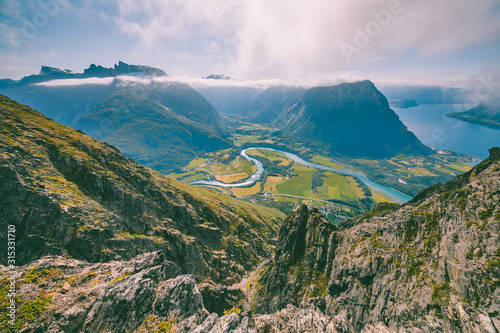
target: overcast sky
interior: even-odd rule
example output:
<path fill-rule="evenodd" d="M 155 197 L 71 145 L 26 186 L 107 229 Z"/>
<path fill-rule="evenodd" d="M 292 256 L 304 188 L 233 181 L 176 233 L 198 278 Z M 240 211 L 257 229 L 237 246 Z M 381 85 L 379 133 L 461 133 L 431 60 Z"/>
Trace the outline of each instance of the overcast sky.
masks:
<path fill-rule="evenodd" d="M 79 72 L 93 63 L 109 67 L 121 60 L 128 63 L 159 67 L 170 75 L 200 77 L 215 73 L 223 73 L 237 79 L 326 80 L 368 78 L 381 82 L 455 85 L 469 79 L 489 65 L 500 55 L 500 0 L 306 0 L 130 0 L 110 1 L 83 0 L 79 1 L 63 0 L 0 0 L 0 77 L 17 79 L 39 71 L 42 65 L 64 68 Z"/>

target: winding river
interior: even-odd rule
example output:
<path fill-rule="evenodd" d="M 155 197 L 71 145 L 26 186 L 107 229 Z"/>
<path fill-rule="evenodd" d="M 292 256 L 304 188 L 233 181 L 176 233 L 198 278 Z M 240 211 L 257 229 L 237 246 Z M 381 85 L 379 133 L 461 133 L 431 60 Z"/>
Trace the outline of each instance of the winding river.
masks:
<path fill-rule="evenodd" d="M 277 150 L 272 148 L 256 147 L 251 147 L 241 151 L 240 155 L 249 161 L 257 165 L 258 169 L 249 179 L 239 183 L 226 183 L 218 181 L 206 180 L 201 180 L 190 182 L 190 184 L 206 185 L 210 185 L 228 188 L 237 187 L 244 187 L 253 185 L 259 180 L 264 170 L 262 163 L 256 159 L 251 157 L 246 154 L 247 151 L 255 149 L 272 151 L 280 153 L 297 163 L 316 169 L 336 172 L 338 173 L 357 177 L 370 188 L 383 194 L 395 202 L 407 202 L 413 198 L 392 188 L 380 184 L 368 179 L 365 175 L 360 172 L 347 168 L 342 165 L 338 165 L 343 169 L 341 170 L 327 166 L 307 161 L 294 154 L 284 151 Z"/>

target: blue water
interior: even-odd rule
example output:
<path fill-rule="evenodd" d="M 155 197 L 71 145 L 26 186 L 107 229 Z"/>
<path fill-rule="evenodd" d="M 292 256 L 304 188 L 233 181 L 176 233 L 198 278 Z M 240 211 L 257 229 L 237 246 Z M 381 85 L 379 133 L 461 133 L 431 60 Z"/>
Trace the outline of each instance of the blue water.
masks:
<path fill-rule="evenodd" d="M 313 168 L 335 172 L 348 175 L 355 176 L 372 189 L 382 193 L 395 202 L 406 202 L 413 198 L 396 190 L 385 186 L 370 180 L 363 174 L 357 171 L 342 166 L 343 170 L 340 170 L 323 165 L 307 161 L 294 154 L 287 152 L 270 148 L 254 147 L 245 149 L 241 152 L 241 156 L 256 164 L 258 166 L 258 170 L 252 175 L 250 179 L 240 183 L 230 184 L 218 181 L 202 180 L 190 182 L 190 184 L 211 185 L 229 188 L 230 187 L 238 187 L 249 186 L 255 183 L 259 179 L 264 170 L 262 163 L 255 159 L 250 157 L 245 152 L 252 149 L 266 150 L 278 152 L 284 155 L 297 163 Z"/>
<path fill-rule="evenodd" d="M 489 156 L 488 149 L 495 146 L 500 146 L 500 130 L 489 128 L 488 127 L 466 122 L 456 119 L 446 117 L 445 114 L 455 112 L 460 112 L 466 109 L 460 105 L 439 104 L 435 105 L 422 105 L 415 107 L 406 109 L 398 108 L 392 108 L 399 116 L 402 122 L 426 145 L 441 150 L 449 150 L 474 156 L 484 159 Z"/>

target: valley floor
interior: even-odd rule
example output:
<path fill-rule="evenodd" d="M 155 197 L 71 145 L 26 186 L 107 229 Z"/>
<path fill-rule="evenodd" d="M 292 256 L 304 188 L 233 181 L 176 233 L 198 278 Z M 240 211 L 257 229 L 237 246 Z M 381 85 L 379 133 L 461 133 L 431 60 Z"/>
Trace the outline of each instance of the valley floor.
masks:
<path fill-rule="evenodd" d="M 239 155 L 241 150 L 256 146 L 261 147 L 270 147 L 294 153 L 309 162 L 340 170 L 347 168 L 357 171 L 367 176 L 370 180 L 412 196 L 427 186 L 447 181 L 460 174 L 469 170 L 475 159 L 465 155 L 449 152 L 438 152 L 428 157 L 420 157 L 401 155 L 388 159 L 374 159 L 352 158 L 331 154 L 309 142 L 290 142 L 280 136 L 276 129 L 267 126 L 245 122 L 234 118 L 228 118 L 233 127 L 233 142 L 236 147 L 206 154 L 191 161 L 180 170 L 169 176 L 186 183 L 208 179 L 228 183 L 238 183 L 246 180 L 257 170 L 257 166 Z M 377 190 L 368 187 L 357 177 L 306 166 L 296 162 L 279 152 L 260 149 L 247 150 L 248 155 L 259 160 L 263 164 L 265 172 L 257 182 L 249 186 L 226 188 L 210 186 L 228 195 L 278 208 L 288 213 L 301 204 L 319 207 L 332 222 L 336 223 L 368 210 L 381 202 L 392 203 L 394 199 Z"/>

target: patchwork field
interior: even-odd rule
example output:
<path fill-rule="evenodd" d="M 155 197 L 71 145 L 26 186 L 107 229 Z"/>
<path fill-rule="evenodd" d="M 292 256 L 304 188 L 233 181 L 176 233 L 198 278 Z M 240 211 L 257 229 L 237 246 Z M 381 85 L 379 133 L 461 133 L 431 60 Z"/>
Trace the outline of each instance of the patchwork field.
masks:
<path fill-rule="evenodd" d="M 318 155 L 316 155 L 309 160 L 310 162 L 319 164 L 327 166 L 340 170 L 342 170 L 342 168 L 337 164 L 331 161 L 331 160 L 324 156 Z"/>
<path fill-rule="evenodd" d="M 242 197 L 249 196 L 257 194 L 261 191 L 261 182 L 256 182 L 256 184 L 250 187 L 244 188 L 234 188 L 230 189 L 235 197 Z"/>
<path fill-rule="evenodd" d="M 262 180 L 249 187 L 220 189 L 220 191 L 238 197 L 252 197 L 261 196 L 267 200 L 297 204 L 304 203 L 321 207 L 337 217 L 353 213 L 344 211 L 346 207 L 356 207 L 362 210 L 367 209 L 366 202 L 361 202 L 367 195 L 353 177 L 339 174 L 331 171 L 321 171 L 294 162 L 279 152 L 261 149 L 254 149 L 246 152 L 250 156 L 258 159 L 263 163 L 265 170 Z M 186 167 L 187 172 L 170 175 L 184 182 L 206 179 L 206 173 L 213 179 L 227 183 L 233 183 L 246 179 L 256 171 L 257 167 L 240 156 L 230 158 L 236 153 L 229 151 L 210 153 L 207 157 L 192 160 Z M 340 169 L 341 167 L 324 156 L 317 154 L 308 160 L 312 162 Z M 391 201 L 377 193 L 367 193 L 373 203 Z M 335 210 L 339 208 L 344 208 L 340 213 Z"/>
<path fill-rule="evenodd" d="M 226 183 L 232 183 L 237 182 L 246 178 L 248 178 L 248 174 L 246 173 L 233 173 L 235 174 L 216 175 L 215 176 L 216 180 Z"/>
<path fill-rule="evenodd" d="M 285 177 L 279 176 L 268 176 L 266 182 L 264 186 L 264 192 L 266 192 L 271 191 L 274 186 L 281 183 L 285 180 Z"/>
<path fill-rule="evenodd" d="M 316 169 L 311 168 L 298 164 L 294 164 L 292 168 L 293 175 L 290 179 L 276 186 L 273 191 L 275 193 L 280 193 L 294 195 L 308 198 L 312 198 L 312 193 L 311 184 L 312 176 L 316 171 Z"/>
<path fill-rule="evenodd" d="M 323 179 L 324 183 L 320 186 L 314 188 L 314 198 L 326 200 L 337 200 L 355 205 L 358 200 L 366 197 L 362 189 L 352 177 L 341 175 L 330 171 L 326 171 L 321 178 Z"/>
<path fill-rule="evenodd" d="M 277 162 L 277 165 L 284 166 L 288 166 L 293 163 L 293 161 L 282 154 L 278 152 L 266 150 L 260 150 L 252 149 L 254 150 L 249 150 L 247 151 L 247 155 L 255 157 L 263 157 L 267 159 L 271 162 L 273 163 Z"/>
<path fill-rule="evenodd" d="M 331 171 L 322 171 L 296 163 L 279 152 L 261 149 L 253 149 L 246 152 L 250 156 L 258 159 L 263 163 L 265 170 L 261 180 L 252 186 L 244 188 L 221 189 L 221 191 L 236 197 L 244 197 L 253 200 L 269 200 L 294 205 L 302 203 L 311 204 L 334 212 L 334 207 L 350 207 L 357 211 L 364 211 L 381 202 L 393 202 L 380 192 L 369 189 L 354 178 Z M 468 170 L 471 166 L 454 157 L 435 154 L 431 157 L 422 158 L 399 155 L 390 159 L 371 160 L 338 158 L 340 163 L 363 171 L 366 175 L 374 177 L 381 183 L 410 194 L 427 184 L 432 184 Z M 206 179 L 207 174 L 213 179 L 227 183 L 239 182 L 249 177 L 257 170 L 257 166 L 238 155 L 239 149 L 228 149 L 208 154 L 204 157 L 193 160 L 187 165 L 184 172 L 170 175 L 184 182 Z M 313 153 L 308 156 L 309 161 L 341 170 L 341 166 L 322 154 Z M 347 212 L 331 213 L 341 219 Z"/>
<path fill-rule="evenodd" d="M 245 159 L 239 156 L 238 155 L 235 159 L 228 164 L 223 164 L 219 163 L 213 164 L 207 164 L 197 170 L 203 171 L 215 177 L 218 176 L 226 176 L 243 173 L 247 175 L 247 177 L 251 176 L 257 169 L 257 166 L 251 163 Z"/>

